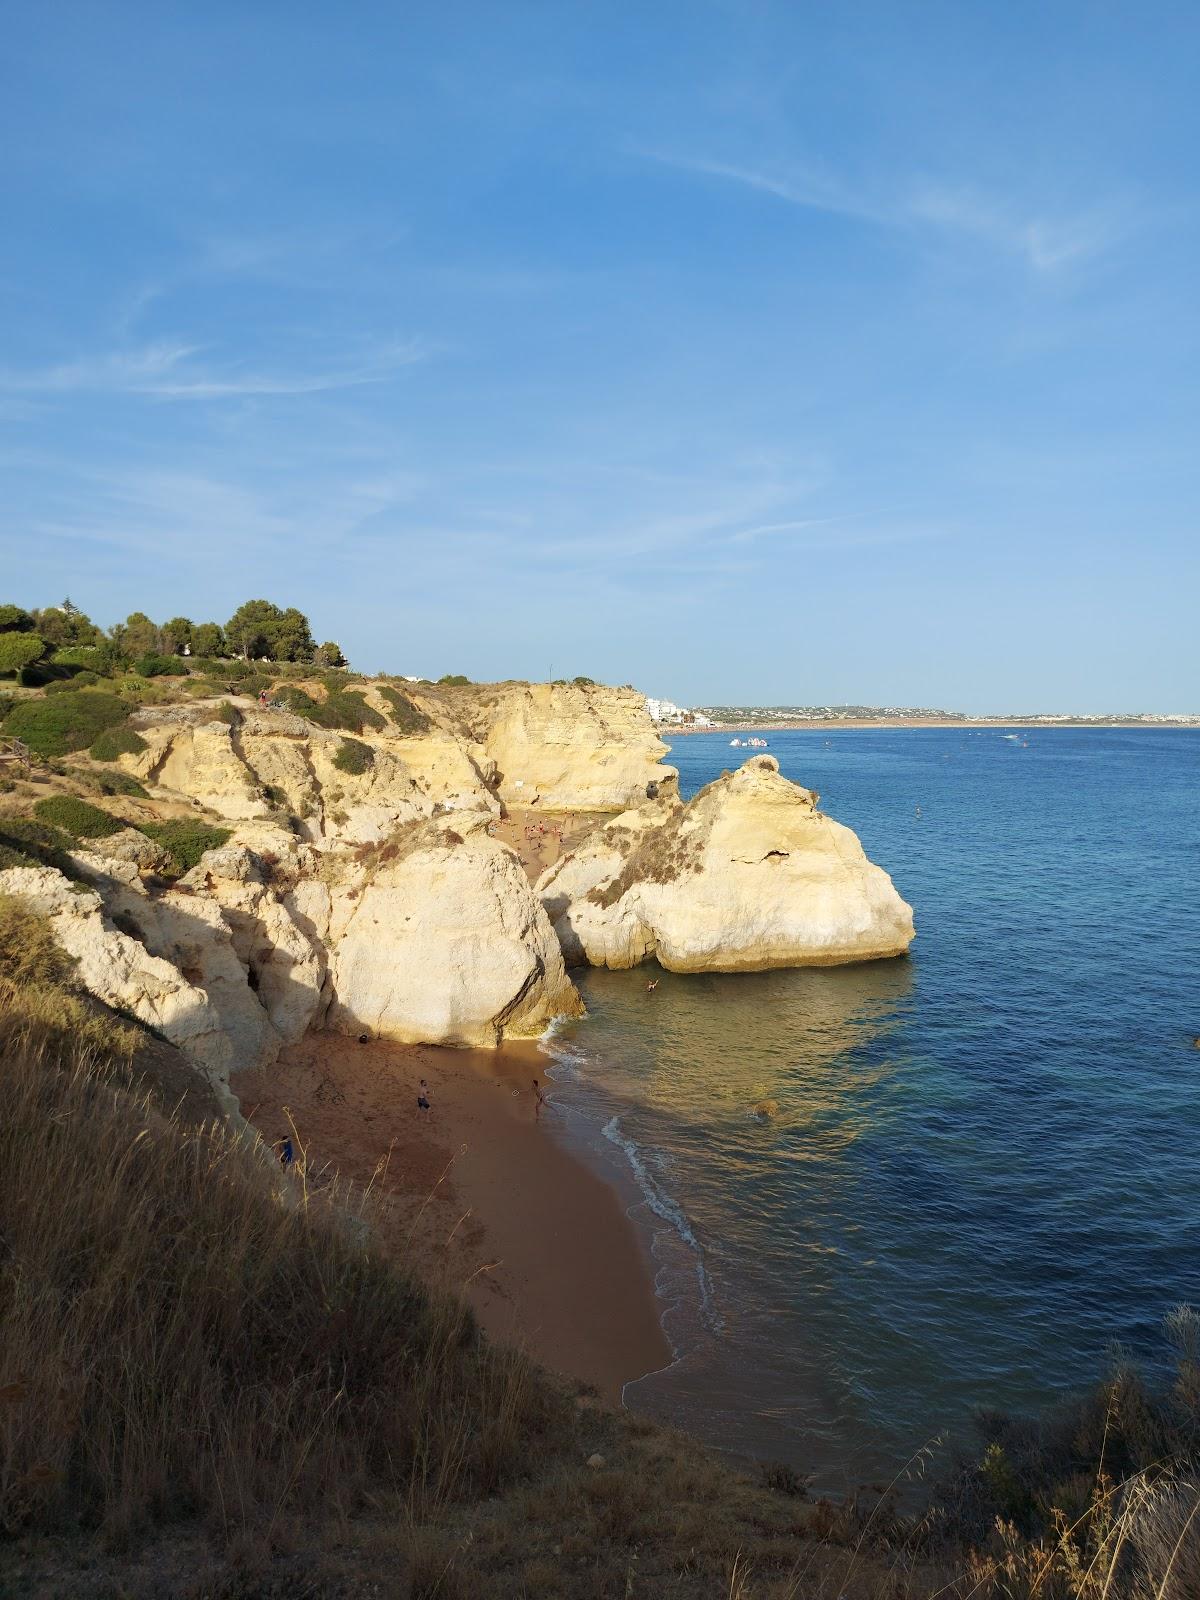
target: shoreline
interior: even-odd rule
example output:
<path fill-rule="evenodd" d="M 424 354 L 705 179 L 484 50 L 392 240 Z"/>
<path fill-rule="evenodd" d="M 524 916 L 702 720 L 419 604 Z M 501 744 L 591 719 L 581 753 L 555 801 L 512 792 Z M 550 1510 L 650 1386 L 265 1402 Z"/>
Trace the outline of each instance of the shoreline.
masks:
<path fill-rule="evenodd" d="M 672 737 L 687 736 L 798 731 L 874 730 L 915 728 L 920 729 L 936 728 L 969 732 L 1003 728 L 1019 728 L 1032 731 L 1052 731 L 1057 729 L 1134 730 L 1158 731 L 1169 730 L 1200 731 L 1200 720 L 1185 722 L 1100 721 L 1068 720 L 1049 722 L 1018 718 L 973 719 L 968 721 L 953 719 L 912 719 L 902 718 L 848 719 L 833 721 L 797 719 L 758 723 L 730 723 L 712 727 L 691 727 L 668 724 L 656 725 L 656 730 L 664 740 Z"/>
<path fill-rule="evenodd" d="M 246 1118 L 269 1143 L 290 1129 L 310 1185 L 327 1183 L 334 1173 L 385 1198 L 376 1229 L 388 1249 L 430 1284 L 464 1294 L 489 1336 L 521 1347 L 540 1364 L 594 1389 L 610 1404 L 619 1405 L 625 1385 L 671 1363 L 674 1354 L 662 1328 L 648 1241 L 627 1215 L 633 1201 L 570 1149 L 546 1072 L 548 1062 L 535 1041 L 509 1042 L 494 1050 L 412 1045 L 312 1034 L 281 1054 L 272 1067 L 240 1073 L 232 1083 Z M 417 1084 L 423 1076 L 429 1083 L 431 1111 L 423 1115 L 416 1107 Z M 540 1080 L 548 1102 L 538 1117 L 531 1084 Z"/>

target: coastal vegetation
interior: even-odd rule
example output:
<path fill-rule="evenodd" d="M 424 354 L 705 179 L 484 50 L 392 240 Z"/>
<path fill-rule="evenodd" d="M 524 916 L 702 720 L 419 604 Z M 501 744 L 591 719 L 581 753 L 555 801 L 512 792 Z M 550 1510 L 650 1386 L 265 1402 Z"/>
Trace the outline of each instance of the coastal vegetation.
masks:
<path fill-rule="evenodd" d="M 177 871 L 181 874 L 196 866 L 206 851 L 218 848 L 229 840 L 232 830 L 185 819 L 141 823 L 138 829 L 168 852 Z"/>

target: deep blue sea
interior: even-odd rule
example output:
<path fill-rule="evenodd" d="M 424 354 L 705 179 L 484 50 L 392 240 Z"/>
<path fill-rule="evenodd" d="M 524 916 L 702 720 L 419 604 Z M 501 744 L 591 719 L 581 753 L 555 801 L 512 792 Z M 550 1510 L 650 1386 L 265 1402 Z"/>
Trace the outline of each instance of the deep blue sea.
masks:
<path fill-rule="evenodd" d="M 1035 1408 L 1101 1374 L 1116 1343 L 1151 1365 L 1162 1356 L 1161 1318 L 1175 1303 L 1200 1301 L 1200 960 L 1200 730 L 1054 730 L 914 730 L 769 733 L 782 773 L 820 792 L 822 810 L 851 827 L 915 909 L 918 935 L 909 958 L 842 968 L 721 976 L 665 974 L 651 998 L 645 972 L 587 972 L 580 980 L 590 1014 L 546 1042 L 566 1123 L 600 1163 L 638 1184 L 634 1219 L 649 1232 L 673 1366 L 628 1387 L 627 1403 L 683 1424 L 720 1447 L 793 1463 L 830 1491 L 895 1471 L 937 1435 L 963 1439 L 975 1407 Z M 723 733 L 677 739 L 672 755 L 685 797 L 744 757 Z M 752 1109 L 764 1097 L 779 1101 L 779 1117 L 763 1122 Z"/>

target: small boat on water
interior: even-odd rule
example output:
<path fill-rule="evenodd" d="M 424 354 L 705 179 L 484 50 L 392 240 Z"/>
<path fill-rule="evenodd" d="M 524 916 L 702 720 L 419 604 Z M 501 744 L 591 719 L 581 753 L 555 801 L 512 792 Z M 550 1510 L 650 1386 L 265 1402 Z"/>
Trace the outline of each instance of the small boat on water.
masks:
<path fill-rule="evenodd" d="M 730 741 L 730 748 L 742 748 L 742 740 L 736 737 Z"/>

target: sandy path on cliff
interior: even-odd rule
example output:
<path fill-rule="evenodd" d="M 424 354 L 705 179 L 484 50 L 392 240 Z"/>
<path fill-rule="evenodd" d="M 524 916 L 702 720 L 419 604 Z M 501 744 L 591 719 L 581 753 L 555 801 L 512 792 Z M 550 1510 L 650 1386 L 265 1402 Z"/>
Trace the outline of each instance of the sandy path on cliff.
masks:
<path fill-rule="evenodd" d="M 268 1142 L 293 1129 L 310 1184 L 327 1185 L 335 1174 L 382 1197 L 375 1224 L 386 1244 L 430 1282 L 465 1292 L 485 1328 L 495 1337 L 519 1343 L 543 1365 L 594 1385 L 614 1401 L 627 1380 L 663 1366 L 671 1355 L 660 1326 L 646 1252 L 616 1192 L 572 1155 L 552 1127 L 554 1089 L 541 1078 L 546 1060 L 533 1045 L 508 1045 L 497 1051 L 416 1047 L 317 1034 L 305 1039 L 269 1068 L 240 1074 L 233 1083 L 244 1113 Z M 415 1106 L 420 1078 L 428 1080 L 433 1110 L 425 1117 Z M 538 1119 L 531 1084 L 541 1079 L 549 1103 Z"/>

